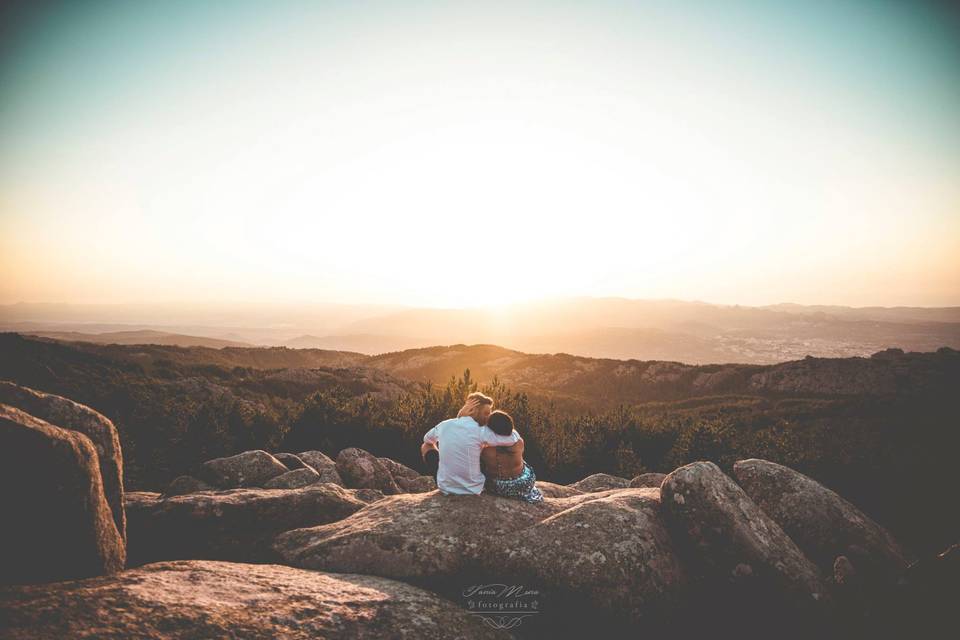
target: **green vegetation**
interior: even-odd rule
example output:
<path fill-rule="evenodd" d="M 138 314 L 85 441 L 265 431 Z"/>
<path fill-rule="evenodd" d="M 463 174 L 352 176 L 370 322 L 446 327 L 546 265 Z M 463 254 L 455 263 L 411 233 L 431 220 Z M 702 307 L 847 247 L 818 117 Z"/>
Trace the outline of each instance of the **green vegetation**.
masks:
<path fill-rule="evenodd" d="M 929 393 L 830 397 L 778 397 L 737 394 L 674 399 L 676 390 L 664 392 L 667 399 L 597 410 L 541 394 L 514 391 L 497 378 L 480 384 L 468 370 L 440 385 L 410 382 L 356 368 L 264 369 L 161 358 L 138 364 L 130 346 L 117 358 L 117 347 L 76 346 L 0 334 L 0 378 L 69 397 L 101 411 L 117 424 L 122 438 L 127 488 L 158 490 L 177 474 L 188 473 L 207 459 L 256 448 L 277 451 L 321 450 L 334 457 L 340 449 L 354 445 L 420 469 L 419 446 L 424 431 L 456 413 L 467 393 L 479 389 L 495 398 L 497 405 L 511 413 L 527 444 L 525 454 L 541 479 L 565 484 L 600 471 L 628 477 L 647 471 L 667 472 L 690 461 L 709 458 L 727 469 L 739 458 L 758 457 L 786 464 L 823 482 L 890 527 L 916 550 L 941 548 L 955 540 L 960 524 L 954 501 L 953 453 L 960 439 L 960 401 L 934 383 Z"/>

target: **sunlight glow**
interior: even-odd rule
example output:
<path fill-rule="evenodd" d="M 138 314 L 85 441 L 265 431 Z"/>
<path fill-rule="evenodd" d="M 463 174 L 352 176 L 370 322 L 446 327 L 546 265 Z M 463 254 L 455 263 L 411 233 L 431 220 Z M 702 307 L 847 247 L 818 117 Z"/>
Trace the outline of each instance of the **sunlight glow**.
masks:
<path fill-rule="evenodd" d="M 667 11 L 646 13 L 603 5 L 568 9 L 434 9 L 401 13 L 384 5 L 363 16 L 335 3 L 327 13 L 279 14 L 255 23 L 221 23 L 163 53 L 164 68 L 142 77 L 108 58 L 70 60 L 70 51 L 47 53 L 57 64 L 75 67 L 76 87 L 63 69 L 46 85 L 26 83 L 0 124 L 11 136 L 0 154 L 0 301 L 330 300 L 466 306 L 578 294 L 692 298 L 753 304 L 783 301 L 858 304 L 960 304 L 960 155 L 956 122 L 938 135 L 916 129 L 850 84 L 843 85 L 762 42 Z M 70 118 L 49 102 L 51 89 L 73 92 Z M 103 96 L 91 83 L 105 69 L 115 74 Z M 77 41 L 98 35 L 79 26 Z"/>

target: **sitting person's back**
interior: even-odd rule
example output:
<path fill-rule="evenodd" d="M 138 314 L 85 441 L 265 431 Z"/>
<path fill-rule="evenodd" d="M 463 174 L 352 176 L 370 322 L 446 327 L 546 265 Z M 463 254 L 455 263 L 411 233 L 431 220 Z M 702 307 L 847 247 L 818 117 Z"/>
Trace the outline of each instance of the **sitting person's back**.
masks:
<path fill-rule="evenodd" d="M 483 473 L 486 478 L 485 491 L 493 494 L 520 499 L 527 502 L 540 502 L 544 498 L 535 485 L 536 477 L 532 468 L 523 458 L 524 442 L 522 437 L 517 443 L 509 446 L 493 446 L 483 449 L 481 453 L 481 464 Z M 497 434 L 515 433 L 512 417 L 505 412 L 497 410 L 491 413 L 487 426 Z"/>
<path fill-rule="evenodd" d="M 520 474 L 523 470 L 523 463 L 524 442 L 522 436 L 514 445 L 508 446 L 485 447 L 480 454 L 481 469 L 485 477 L 489 480 L 512 478 Z"/>
<path fill-rule="evenodd" d="M 463 416 L 441 422 L 425 434 L 424 443 L 437 445 L 439 449 L 439 459 L 436 479 L 439 491 L 449 494 L 479 494 L 484 490 L 485 478 L 479 465 L 482 448 L 500 445 L 513 445 L 520 439 L 518 434 L 512 430 L 498 435 L 486 426 L 481 426 L 472 416 Z"/>

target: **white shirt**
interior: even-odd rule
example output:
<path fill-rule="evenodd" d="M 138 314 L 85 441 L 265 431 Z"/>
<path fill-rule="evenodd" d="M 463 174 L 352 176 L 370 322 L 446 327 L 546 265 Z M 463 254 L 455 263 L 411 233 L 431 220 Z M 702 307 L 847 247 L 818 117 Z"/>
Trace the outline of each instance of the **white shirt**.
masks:
<path fill-rule="evenodd" d="M 440 456 L 437 477 L 438 490 L 448 494 L 480 494 L 484 488 L 485 478 L 480 467 L 480 453 L 483 446 L 509 446 L 514 444 L 521 438 L 515 429 L 507 436 L 498 435 L 487 426 L 480 426 L 472 417 L 467 416 L 443 421 L 424 434 L 423 442 L 431 444 L 439 443 Z"/>

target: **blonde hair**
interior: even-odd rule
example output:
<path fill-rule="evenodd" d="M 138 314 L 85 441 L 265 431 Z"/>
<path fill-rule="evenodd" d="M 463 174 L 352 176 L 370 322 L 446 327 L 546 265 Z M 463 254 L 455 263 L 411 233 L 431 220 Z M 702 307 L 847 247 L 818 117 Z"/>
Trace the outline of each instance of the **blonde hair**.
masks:
<path fill-rule="evenodd" d="M 493 399 L 483 393 L 479 392 L 472 392 L 467 396 L 467 400 L 475 399 L 478 400 L 481 405 L 493 405 Z"/>

